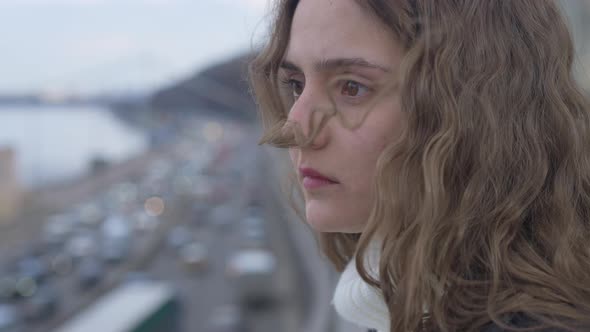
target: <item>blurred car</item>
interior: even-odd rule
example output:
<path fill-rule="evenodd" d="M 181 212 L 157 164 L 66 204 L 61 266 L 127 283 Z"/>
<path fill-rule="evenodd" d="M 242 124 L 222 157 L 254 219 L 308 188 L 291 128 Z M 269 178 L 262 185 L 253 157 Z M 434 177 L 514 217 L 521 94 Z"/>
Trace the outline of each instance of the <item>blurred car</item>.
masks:
<path fill-rule="evenodd" d="M 203 243 L 199 242 L 192 242 L 182 246 L 179 251 L 179 256 L 182 263 L 188 270 L 193 271 L 202 271 L 207 268 L 209 263 L 208 252 L 207 247 Z"/>
<path fill-rule="evenodd" d="M 131 221 L 124 217 L 120 215 L 110 215 L 104 222 L 101 230 L 103 236 L 112 238 L 117 237 L 129 237 L 131 231 L 130 229 L 131 225 Z"/>
<path fill-rule="evenodd" d="M 74 260 L 82 259 L 96 254 L 98 250 L 98 244 L 97 235 L 89 231 L 85 231 L 77 234 L 72 235 L 67 241 L 65 245 L 65 249 L 66 253 L 70 255 Z"/>
<path fill-rule="evenodd" d="M 183 225 L 177 225 L 172 228 L 169 232 L 166 239 L 167 245 L 170 249 L 177 250 L 191 242 L 193 238 L 191 229 Z"/>
<path fill-rule="evenodd" d="M 193 188 L 192 193 L 198 201 L 208 201 L 213 192 L 213 187 L 212 180 L 205 175 L 200 175 L 195 178 L 193 182 Z"/>
<path fill-rule="evenodd" d="M 264 223 L 265 224 L 264 220 L 260 217 L 256 215 L 249 215 L 249 216 L 242 219 L 241 223 L 242 227 L 247 228 L 263 228 L 265 227 Z"/>
<path fill-rule="evenodd" d="M 182 174 L 178 174 L 173 177 L 172 182 L 172 186 L 173 190 L 176 195 L 187 195 L 192 194 L 194 185 L 194 181 L 195 177 L 190 175 Z"/>
<path fill-rule="evenodd" d="M 0 281 L 0 300 L 8 302 L 17 299 L 19 296 L 16 287 L 17 280 L 17 276 L 13 273 L 7 273 L 3 272 Z"/>
<path fill-rule="evenodd" d="M 15 291 L 17 299 L 22 299 L 29 298 L 37 293 L 40 285 L 36 280 L 29 276 L 18 276 L 15 283 Z"/>
<path fill-rule="evenodd" d="M 211 209 L 209 215 L 208 220 L 210 224 L 217 228 L 221 229 L 225 229 L 230 226 L 233 222 L 236 215 L 234 208 L 228 204 L 224 204 L 215 207 Z"/>
<path fill-rule="evenodd" d="M 110 209 L 110 211 L 122 211 L 130 209 L 133 205 L 137 204 L 139 197 L 139 190 L 138 186 L 134 183 L 130 182 L 123 182 L 112 185 L 106 193 L 105 200 L 107 205 Z"/>
<path fill-rule="evenodd" d="M 150 282 L 154 281 L 154 279 L 148 272 L 144 271 L 129 271 L 131 272 L 127 272 L 123 280 L 123 283 L 141 283 Z"/>
<path fill-rule="evenodd" d="M 167 178 L 171 174 L 174 169 L 174 165 L 170 160 L 164 159 L 157 159 L 152 162 L 148 167 L 146 178 L 155 179 L 162 179 Z"/>
<path fill-rule="evenodd" d="M 100 283 L 106 271 L 102 262 L 98 259 L 94 257 L 87 257 L 80 262 L 77 267 L 77 271 L 78 283 L 81 289 L 88 289 L 93 287 Z"/>
<path fill-rule="evenodd" d="M 17 261 L 17 268 L 18 274 L 22 277 L 30 277 L 38 283 L 44 282 L 48 278 L 50 274 L 50 270 L 48 264 L 43 260 L 37 257 L 33 256 L 27 256 Z"/>
<path fill-rule="evenodd" d="M 261 228 L 247 228 L 241 231 L 242 243 L 242 247 L 247 248 L 263 248 L 268 246 L 267 235 L 265 230 Z"/>
<path fill-rule="evenodd" d="M 209 211 L 209 206 L 203 202 L 198 199 L 191 207 L 191 216 L 190 225 L 196 228 L 206 227 L 205 221 L 208 215 Z"/>
<path fill-rule="evenodd" d="M 128 240 L 124 238 L 107 238 L 103 240 L 102 245 L 100 251 L 100 257 L 105 261 L 109 263 L 118 263 L 126 259 L 130 252 L 130 244 Z"/>
<path fill-rule="evenodd" d="M 7 302 L 12 302 L 33 296 L 41 284 L 41 280 L 45 280 L 46 277 L 39 277 L 40 273 L 37 271 L 37 267 L 32 268 L 30 271 L 25 270 L 20 270 L 18 264 L 15 269 L 9 269 L 4 271 L 1 279 L 0 280 L 0 300 Z"/>
<path fill-rule="evenodd" d="M 69 254 L 65 252 L 59 252 L 49 256 L 51 270 L 54 275 L 62 276 L 69 275 L 73 270 L 74 265 L 74 261 L 73 257 Z"/>
<path fill-rule="evenodd" d="M 138 232 L 146 232 L 155 230 L 159 224 L 159 219 L 154 216 L 148 215 L 143 208 L 136 211 L 133 215 L 132 219 L 133 225 L 133 229 Z"/>
<path fill-rule="evenodd" d="M 32 322 L 37 322 L 47 320 L 56 314 L 58 310 L 59 302 L 57 293 L 53 288 L 46 286 L 37 291 L 35 295 L 29 298 L 22 304 L 21 309 L 25 320 Z"/>
<path fill-rule="evenodd" d="M 240 232 L 243 247 L 262 248 L 268 246 L 268 236 L 266 232 L 264 221 L 261 217 L 250 216 L 243 219 L 240 224 L 241 231 Z"/>
<path fill-rule="evenodd" d="M 113 215 L 105 220 L 102 226 L 102 241 L 100 251 L 100 255 L 106 262 L 119 262 L 125 259 L 130 252 L 132 239 L 129 220 L 119 215 Z"/>
<path fill-rule="evenodd" d="M 246 215 L 261 218 L 260 216 L 263 214 L 263 209 L 259 198 L 255 196 L 250 196 L 248 205 L 246 209 Z M 252 191 L 255 192 L 254 188 Z"/>
<path fill-rule="evenodd" d="M 20 331 L 19 327 L 20 323 L 20 318 L 17 309 L 13 305 L 5 304 L 0 304 L 0 332 L 15 332 Z"/>
<path fill-rule="evenodd" d="M 273 281 L 276 276 L 277 266 L 276 256 L 270 251 L 263 249 L 244 249 L 238 251 L 228 258 L 226 269 L 227 276 L 232 280 L 239 302 L 248 306 L 255 306 L 272 302 L 275 297 L 273 285 Z"/>
<path fill-rule="evenodd" d="M 67 214 L 61 214 L 52 216 L 45 222 L 43 229 L 43 241 L 47 244 L 53 246 L 57 246 L 63 243 L 73 230 L 75 226 L 75 220 L 71 215 Z"/>
<path fill-rule="evenodd" d="M 223 306 L 216 307 L 211 314 L 209 320 L 206 330 L 206 332 L 245 332 L 247 331 L 245 319 L 239 306 L 233 305 L 221 305 Z"/>
<path fill-rule="evenodd" d="M 100 206 L 97 202 L 89 202 L 79 206 L 76 210 L 76 212 L 81 223 L 87 226 L 95 227 L 105 218 L 104 213 Z"/>

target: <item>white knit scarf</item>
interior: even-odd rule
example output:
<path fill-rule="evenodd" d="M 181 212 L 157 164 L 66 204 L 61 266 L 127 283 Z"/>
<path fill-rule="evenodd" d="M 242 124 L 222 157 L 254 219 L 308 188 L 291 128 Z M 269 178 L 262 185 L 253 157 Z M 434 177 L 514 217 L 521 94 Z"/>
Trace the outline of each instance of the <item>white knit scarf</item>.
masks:
<path fill-rule="evenodd" d="M 381 292 L 368 284 L 361 277 L 356 268 L 356 260 L 353 258 L 348 264 L 340 277 L 334 293 L 333 301 L 332 302 L 338 314 L 345 320 L 364 328 L 369 328 L 376 329 L 380 332 L 390 332 L 390 319 L 388 309 L 385 303 Z M 379 258 L 381 245 L 378 241 L 373 241 L 367 248 L 364 261 L 365 268 L 372 277 L 378 279 Z"/>

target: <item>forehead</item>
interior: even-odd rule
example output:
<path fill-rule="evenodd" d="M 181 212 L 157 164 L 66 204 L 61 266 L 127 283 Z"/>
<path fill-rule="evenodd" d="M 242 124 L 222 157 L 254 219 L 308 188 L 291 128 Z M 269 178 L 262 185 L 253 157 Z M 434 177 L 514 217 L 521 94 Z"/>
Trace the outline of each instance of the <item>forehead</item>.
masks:
<path fill-rule="evenodd" d="M 364 9 L 353 0 L 301 0 L 295 12 L 290 32 L 290 36 L 285 58 L 303 67 L 308 63 L 324 59 L 337 58 L 361 58 L 372 61 L 390 64 L 399 59 L 399 48 L 392 33 L 379 20 Z"/>

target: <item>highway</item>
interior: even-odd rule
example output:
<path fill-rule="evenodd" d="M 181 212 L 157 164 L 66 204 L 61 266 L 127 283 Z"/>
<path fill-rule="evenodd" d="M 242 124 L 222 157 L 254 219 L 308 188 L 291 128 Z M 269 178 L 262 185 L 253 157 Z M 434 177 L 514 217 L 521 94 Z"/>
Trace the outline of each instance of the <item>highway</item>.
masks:
<path fill-rule="evenodd" d="M 277 196 L 274 179 L 269 178 L 268 164 L 270 159 L 266 151 L 256 145 L 257 134 L 254 128 L 236 123 L 227 124 L 226 135 L 209 149 L 212 156 L 203 170 L 198 171 L 199 179 L 206 177 L 206 182 L 192 182 L 191 186 L 202 186 L 211 190 L 203 191 L 200 187 L 192 191 L 179 193 L 165 189 L 159 196 L 165 203 L 165 208 L 153 230 L 133 233 L 131 251 L 122 263 L 106 265 L 97 285 L 81 289 L 78 277 L 73 271 L 51 276 L 45 282 L 57 293 L 58 305 L 56 312 L 34 323 L 26 322 L 21 325 L 22 332 L 45 332 L 50 331 L 90 306 L 100 296 L 130 278 L 143 278 L 167 281 L 178 289 L 183 304 L 182 331 L 207 331 L 211 318 L 219 308 L 230 306 L 239 308 L 247 331 L 298 331 L 303 316 L 301 294 L 297 289 L 301 284 L 300 271 L 285 224 L 286 220 Z M 0 246 L 3 250 L 3 277 L 10 271 L 9 263 L 30 252 L 50 261 L 53 254 L 42 243 L 44 223 L 50 215 L 72 210 L 81 203 L 93 200 L 121 183 L 136 183 L 136 189 L 153 165 L 168 164 L 166 180 L 173 181 L 191 159 L 191 152 L 197 149 L 185 140 L 168 148 L 142 156 L 109 170 L 109 174 L 103 174 L 35 195 L 22 219 L 0 237 Z M 245 248 L 244 229 L 239 223 L 250 213 L 252 201 L 258 204 L 257 210 L 264 221 L 264 247 L 275 255 L 278 263 L 275 277 L 269 287 L 276 296 L 271 305 L 258 308 L 245 307 L 239 303 L 234 283 L 228 274 L 226 263 L 231 255 Z M 207 266 L 194 271 L 188 269 L 179 257 L 177 248 L 173 248 L 173 228 L 189 234 L 189 239 L 207 247 Z M 124 215 L 141 208 L 146 196 L 140 192 L 134 200 L 135 206 L 128 204 L 116 210 Z M 213 219 L 211 209 L 227 210 L 221 221 Z M 20 310 L 29 299 L 16 301 L 15 306 Z M 108 210 L 105 217 L 115 212 Z"/>

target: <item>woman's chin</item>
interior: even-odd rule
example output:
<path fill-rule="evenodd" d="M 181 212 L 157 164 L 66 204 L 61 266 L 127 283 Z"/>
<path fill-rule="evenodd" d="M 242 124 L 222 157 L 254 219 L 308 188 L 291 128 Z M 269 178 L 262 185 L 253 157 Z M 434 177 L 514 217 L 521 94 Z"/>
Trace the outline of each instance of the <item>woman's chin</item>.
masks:
<path fill-rule="evenodd" d="M 336 226 L 331 223 L 321 220 L 320 221 L 313 219 L 307 218 L 307 222 L 311 227 L 311 228 L 317 232 L 328 233 L 333 233 L 340 232 L 340 228 Z"/>
<path fill-rule="evenodd" d="M 313 204 L 306 204 L 306 222 L 316 231 L 326 233 L 360 233 L 364 225 L 361 220 L 353 220 L 349 217 L 347 218 L 345 213 L 339 212 L 332 209 L 328 209 L 327 207 L 314 206 Z"/>

